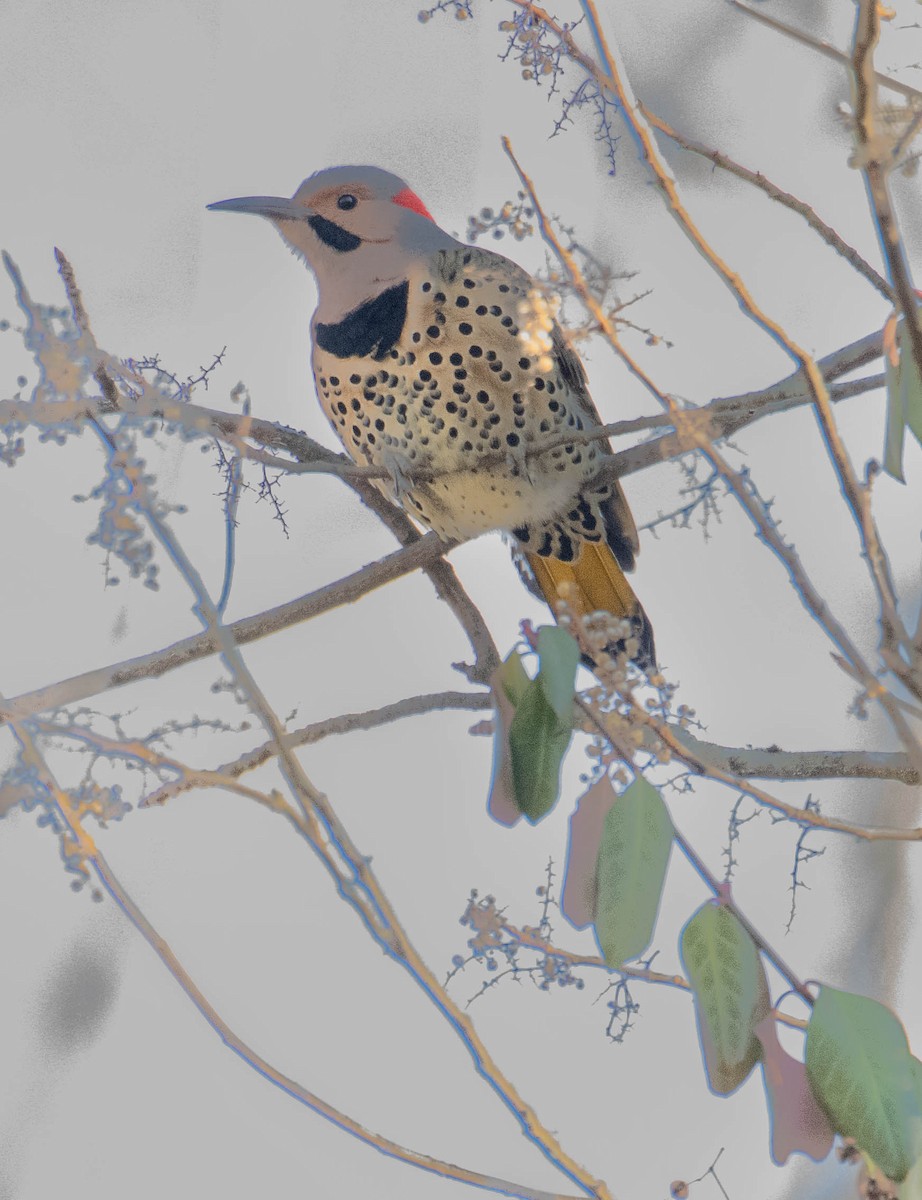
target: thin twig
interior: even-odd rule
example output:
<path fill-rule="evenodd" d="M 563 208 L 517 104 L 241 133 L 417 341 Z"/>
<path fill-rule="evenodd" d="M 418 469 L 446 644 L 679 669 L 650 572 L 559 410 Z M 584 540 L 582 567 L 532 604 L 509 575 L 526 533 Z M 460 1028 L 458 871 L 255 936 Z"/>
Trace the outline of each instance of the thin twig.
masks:
<path fill-rule="evenodd" d="M 626 964 L 614 970 L 601 956 L 584 954 L 566 950 L 544 939 L 536 929 L 531 927 L 516 927 L 502 919 L 502 930 L 510 939 L 525 947 L 542 953 L 569 966 L 604 970 L 610 973 L 647 983 L 671 987 L 691 993 L 692 989 L 688 981 L 681 975 L 658 972 L 646 967 L 633 966 Z M 775 1020 L 789 1027 L 805 1031 L 807 1020 L 775 1011 L 773 1015 Z"/>
<path fill-rule="evenodd" d="M 730 909 L 762 952 L 766 955 L 793 990 L 797 992 L 810 1007 L 815 1001 L 805 985 L 785 961 L 742 912 L 730 895 L 727 886 L 716 878 L 673 821 L 673 836 L 676 844 L 701 879 L 717 898 Z M 578 697 L 575 702 L 577 707 L 611 744 L 617 744 L 605 722 L 603 714 L 597 713 L 591 704 Z M 658 723 L 651 718 L 639 706 L 632 704 L 632 715 L 641 724 L 655 727 Z M 759 790 L 744 784 L 741 790 L 753 795 Z M 637 771 L 630 758 L 623 758 L 632 771 Z M 918 837 L 922 841 L 922 829 Z M 624 757 L 619 747 L 619 753 Z"/>
<path fill-rule="evenodd" d="M 280 769 L 311 828 L 310 843 L 335 880 L 339 894 L 356 913 L 375 941 L 412 977 L 462 1039 L 477 1070 L 520 1125 L 524 1134 L 561 1172 L 599 1200 L 611 1200 L 605 1183 L 594 1178 L 563 1149 L 555 1135 L 544 1125 L 491 1056 L 468 1018 L 458 1009 L 412 945 L 371 866 L 370 859 L 358 850 L 327 797 L 313 785 L 291 748 L 285 744 L 285 730 L 242 657 L 228 626 L 223 626 L 199 574 L 143 489 L 137 477 L 132 480 L 138 505 L 142 509 L 153 532 L 196 596 L 196 608 L 208 635 L 217 639 L 222 656 L 237 686 L 277 746 Z"/>
<path fill-rule="evenodd" d="M 63 254 L 56 250 L 56 256 L 77 324 L 82 333 L 81 344 L 95 365 L 94 374 L 103 395 L 96 404 L 86 400 L 50 402 L 49 423 L 90 420 L 99 412 L 142 410 L 147 416 L 181 424 L 185 429 L 225 438 L 243 457 L 258 455 L 246 442 L 250 436 L 269 446 L 285 450 L 299 461 L 314 462 L 320 470 L 341 475 L 404 547 L 418 541 L 421 535 L 402 510 L 390 502 L 368 478 L 373 472 L 352 463 L 298 432 L 251 416 L 206 409 L 163 396 L 140 372 L 132 377 L 139 395 L 131 401 L 121 395 L 112 380 L 125 374 L 126 366 L 100 350 L 92 334 L 75 282 L 73 269 Z M 461 585 L 451 565 L 441 560 L 422 566 L 440 597 L 455 615 L 470 642 L 476 658 L 472 665 L 455 664 L 473 682 L 487 682 L 499 663 L 499 654 L 482 616 Z M 21 274 L 13 261 L 5 252 L 1 258 L 16 290 L 17 299 L 28 320 L 27 343 L 40 317 L 27 292 Z M 32 401 L 32 417 L 28 416 L 29 404 L 18 412 L 4 410 L 0 401 L 0 421 L 35 423 L 38 408 L 49 401 Z M 46 324 L 38 335 L 31 338 L 33 350 L 39 358 L 57 338 Z"/>
<path fill-rule="evenodd" d="M 227 626 L 237 643 L 243 645 L 356 601 L 381 586 L 435 561 L 452 548 L 432 532 L 415 542 L 331 584 L 255 615 L 239 619 Z M 10 719 L 18 719 L 88 698 L 138 680 L 155 678 L 177 668 L 219 652 L 219 641 L 214 634 L 206 631 L 180 640 L 160 650 L 80 674 L 21 695 L 0 705 L 0 726 Z"/>
<path fill-rule="evenodd" d="M 611 1200 L 611 1194 L 604 1182 L 591 1176 L 563 1147 L 501 1070 L 465 1014 L 456 1005 L 412 945 L 371 866 L 371 859 L 359 851 L 327 796 L 314 786 L 292 749 L 286 745 L 284 726 L 261 690 L 241 654 L 230 627 L 223 624 L 200 575 L 164 518 L 144 474 L 97 419 L 90 421 L 109 454 L 108 470 L 117 478 L 195 597 L 195 610 L 208 638 L 214 639 L 236 687 L 276 745 L 280 769 L 302 814 L 306 838 L 334 881 L 341 899 L 354 911 L 376 943 L 406 971 L 462 1040 L 476 1069 L 518 1123 L 523 1133 L 557 1169 L 597 1200 Z"/>
<path fill-rule="evenodd" d="M 898 223 L 889 192 L 888 176 L 894 162 L 888 142 L 877 129 L 877 74 L 874 69 L 874 51 L 878 41 L 880 18 L 877 0 L 859 0 L 852 54 L 853 107 L 858 145 L 857 158 L 863 173 L 880 245 L 897 299 L 897 305 L 903 316 L 917 373 L 922 377 L 922 322 Z"/>
<path fill-rule="evenodd" d="M 757 187 L 772 199 L 800 215 L 815 232 L 888 300 L 895 304 L 896 293 L 889 283 L 848 243 L 807 204 L 767 179 L 762 173 L 753 171 L 736 162 L 723 152 L 711 148 L 677 131 L 664 120 L 649 110 L 643 103 L 638 101 L 638 109 L 652 126 L 683 148 L 707 159 L 719 168 Z"/>
<path fill-rule="evenodd" d="M 783 22 L 763 11 L 750 8 L 736 0 L 729 0 L 734 7 L 746 15 L 784 35 L 805 45 L 825 56 L 847 67 L 851 66 L 852 59 L 845 53 L 824 40 L 817 39 L 805 32 Z M 874 76 L 876 83 L 917 102 L 922 101 L 922 92 L 896 79 L 875 71 Z"/>
<path fill-rule="evenodd" d="M 749 796 L 759 804 L 781 814 L 796 824 L 846 834 L 867 842 L 882 841 L 922 842 L 922 828 L 897 828 L 860 825 L 848 822 L 789 803 L 753 784 L 741 773 L 736 773 L 729 762 L 725 767 L 718 755 L 711 756 L 707 744 L 701 745 L 696 739 L 647 713 L 636 704 L 632 704 L 631 719 L 647 728 L 666 745 L 675 757 L 698 775 L 715 781 Z"/>
<path fill-rule="evenodd" d="M 807 608 L 852 666 L 868 695 L 877 700 L 885 710 L 917 769 L 922 771 L 922 750 L 891 693 L 881 685 L 842 626 L 833 616 L 826 603 L 808 577 L 794 549 L 782 539 L 775 525 L 769 521 L 744 478 L 734 470 L 714 446 L 708 428 L 702 425 L 697 410 L 679 409 L 672 398 L 662 393 L 646 372 L 621 343 L 617 330 L 601 311 L 600 326 L 611 346 L 632 372 L 668 412 L 676 431 L 674 437 L 683 450 L 699 449 L 724 480 L 752 521 L 760 536 L 785 565 L 792 583 Z M 561 244 L 545 214 L 532 182 L 515 157 L 507 138 L 504 147 L 535 210 L 543 236 L 570 276 L 571 284 L 597 319 L 600 309 L 573 258 Z M 800 369 L 809 381 L 813 377 L 813 394 L 816 395 L 816 379 L 825 395 L 825 386 L 817 364 L 804 356 Z"/>
<path fill-rule="evenodd" d="M 814 359 L 772 318 L 759 306 L 743 281 L 719 256 L 697 227 L 681 200 L 674 181 L 660 157 L 650 128 L 640 115 L 626 79 L 605 36 L 594 0 L 581 0 L 600 57 L 607 86 L 620 103 L 622 111 L 670 213 L 681 229 L 737 300 L 742 310 L 780 346 L 802 370 L 814 403 L 814 408 L 828 453 L 837 474 L 860 538 L 863 553 L 878 597 L 883 649 L 909 641 L 898 613 L 896 594 L 888 562 L 871 510 L 867 488 L 862 487 L 836 426 L 824 380 Z"/>
<path fill-rule="evenodd" d="M 344 714 L 313 723 L 286 733 L 284 743 L 291 748 L 313 744 L 329 736 L 373 729 L 407 717 L 445 710 L 482 711 L 493 707 L 490 693 L 472 693 L 447 691 L 410 697 L 376 709 Z M 262 765 L 276 755 L 277 748 L 274 742 L 267 742 L 216 768 L 214 786 L 221 787 L 221 778 L 235 778 Z M 145 798 L 144 807 L 163 803 L 191 787 L 202 786 L 200 781 L 188 782 L 183 778 L 175 782 L 167 783 Z"/>
<path fill-rule="evenodd" d="M 571 33 L 530 0 L 509 0 L 549 27 L 600 87 L 609 91 L 619 104 L 669 212 L 690 241 L 727 286 L 743 310 L 780 345 L 797 364 L 807 384 L 824 439 L 856 526 L 879 602 L 882 656 L 890 669 L 899 673 L 900 666 L 889 653 L 894 644 L 908 644 L 908 636 L 899 617 L 889 565 L 871 512 L 868 491 L 859 482 L 835 425 L 825 382 L 816 362 L 761 310 L 739 277 L 724 263 L 697 228 L 680 199 L 674 181 L 659 156 L 652 131 L 641 118 L 626 81 L 605 38 L 593 0 L 581 0 L 603 67 L 599 66 L 576 46 Z M 738 489 L 741 482 L 698 429 L 693 414 L 679 408 L 671 397 L 664 395 L 621 344 L 616 330 L 603 320 L 599 323 L 610 343 L 631 371 L 673 416 L 677 435 L 686 450 L 696 444 L 720 471 L 728 470 L 727 481 L 762 535 L 790 570 L 793 564 L 803 574 L 799 561 L 746 491 Z M 889 691 L 882 686 L 846 636 L 845 643 L 835 639 L 858 672 L 869 696 L 880 702 L 916 765 L 922 765 L 922 750 Z M 822 625 L 829 609 L 816 593 L 817 603 L 807 605 Z M 595 317 L 598 306 L 590 293 L 587 305 Z M 577 264 L 568 264 L 564 247 L 561 260 L 571 273 Z M 541 230 L 547 229 L 553 241 L 559 243 L 545 219 Z M 791 577 L 797 587 L 799 576 Z"/>
<path fill-rule="evenodd" d="M 277 1069 L 233 1031 L 199 989 L 165 940 L 156 930 L 117 878 L 102 853 L 84 829 L 67 792 L 59 785 L 37 747 L 27 725 L 16 722 L 12 729 L 25 760 L 33 769 L 41 786 L 53 798 L 56 809 L 71 835 L 73 853 L 93 870 L 105 890 L 158 956 L 174 979 L 221 1040 L 248 1065 L 275 1086 L 340 1129 L 372 1148 L 397 1160 L 439 1176 L 525 1200 L 576 1200 L 560 1193 L 552 1193 L 478 1172 L 410 1149 L 372 1131 Z"/>

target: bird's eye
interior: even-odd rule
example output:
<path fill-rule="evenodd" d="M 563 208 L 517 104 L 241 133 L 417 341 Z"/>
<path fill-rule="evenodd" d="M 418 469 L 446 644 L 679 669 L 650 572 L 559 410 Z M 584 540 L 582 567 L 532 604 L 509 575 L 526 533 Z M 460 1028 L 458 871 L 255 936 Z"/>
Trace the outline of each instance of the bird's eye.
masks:
<path fill-rule="evenodd" d="M 352 194 L 347 193 L 339 196 L 337 200 L 337 207 L 341 210 L 347 211 L 355 208 L 358 202 L 357 198 Z"/>

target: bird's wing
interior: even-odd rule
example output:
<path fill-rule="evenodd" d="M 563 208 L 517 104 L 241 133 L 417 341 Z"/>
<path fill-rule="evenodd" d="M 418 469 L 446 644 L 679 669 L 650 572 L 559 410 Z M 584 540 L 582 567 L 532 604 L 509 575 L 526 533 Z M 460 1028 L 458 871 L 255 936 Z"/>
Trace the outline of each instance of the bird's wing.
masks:
<path fill-rule="evenodd" d="M 568 384 L 571 394 L 585 414 L 585 424 L 587 428 L 602 426 L 603 422 L 589 393 L 585 369 L 580 358 L 568 341 L 560 327 L 555 322 L 551 333 L 553 352 L 561 376 Z M 625 569 L 633 568 L 633 556 L 639 552 L 639 536 L 635 521 L 620 483 L 615 479 L 606 507 L 605 517 L 609 535 L 609 540 Z M 605 439 L 603 445 L 606 456 L 611 453 L 609 442 Z"/>

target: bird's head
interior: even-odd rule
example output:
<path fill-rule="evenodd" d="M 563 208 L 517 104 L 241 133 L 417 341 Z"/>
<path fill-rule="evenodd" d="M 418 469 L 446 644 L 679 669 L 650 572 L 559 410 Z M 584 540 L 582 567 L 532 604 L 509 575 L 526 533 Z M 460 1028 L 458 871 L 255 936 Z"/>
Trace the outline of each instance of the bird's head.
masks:
<path fill-rule="evenodd" d="M 406 277 L 411 261 L 458 243 L 437 226 L 422 201 L 401 178 L 375 166 L 341 166 L 321 171 L 306 179 L 291 198 L 260 196 L 231 199 L 207 205 L 210 210 L 257 214 L 270 219 L 290 248 L 306 262 L 317 278 L 323 306 L 330 315 L 336 310 L 348 311 L 351 306 L 398 279 Z"/>

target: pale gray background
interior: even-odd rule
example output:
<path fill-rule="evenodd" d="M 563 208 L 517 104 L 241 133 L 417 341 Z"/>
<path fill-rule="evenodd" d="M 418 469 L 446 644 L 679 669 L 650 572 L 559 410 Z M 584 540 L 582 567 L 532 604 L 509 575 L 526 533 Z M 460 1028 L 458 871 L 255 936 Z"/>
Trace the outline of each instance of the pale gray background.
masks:
<path fill-rule="evenodd" d="M 250 387 L 255 412 L 333 443 L 313 397 L 305 338 L 313 284 L 265 222 L 205 213 L 206 202 L 248 193 L 289 194 L 310 171 L 341 162 L 375 162 L 405 176 L 445 227 L 463 234 L 468 214 L 511 197 L 517 185 L 498 142 L 507 133 L 545 200 L 609 263 L 641 273 L 624 291 L 655 290 L 631 315 L 676 343 L 671 351 L 632 344 L 663 387 L 696 402 L 766 384 L 790 370 L 784 355 L 752 326 L 667 217 L 623 136 L 612 181 L 585 122 L 548 142 L 558 106 L 499 60 L 504 4 L 478 2 L 475 22 L 441 16 L 421 26 L 414 3 L 64 3 L 0 4 L 0 140 L 6 172 L 0 199 L 0 233 L 37 299 L 63 302 L 51 249 L 58 244 L 73 262 L 99 342 L 117 355 L 157 354 L 182 377 L 227 345 L 226 365 L 199 400 L 222 407 L 239 378 Z M 463 1187 L 412 1171 L 347 1138 L 271 1087 L 225 1049 L 112 905 L 70 893 L 53 838 L 20 812 L 0 828 L 0 1198 L 38 1200 L 50 1195 L 158 1197 L 461 1196 Z M 277 1066 L 372 1128 L 420 1150 L 549 1189 L 572 1190 L 522 1137 L 423 996 L 373 947 L 288 827 L 239 797 L 188 793 L 163 811 L 134 813 L 98 838 L 119 876 L 229 1023 Z M 570 1152 L 624 1197 L 665 1197 L 671 1178 L 697 1176 L 725 1145 L 719 1172 L 731 1197 L 850 1195 L 855 1175 L 799 1162 L 783 1173 L 772 1166 L 759 1072 L 730 1101 L 711 1098 L 703 1081 L 689 998 L 664 989 L 637 987 L 643 1015 L 624 1046 L 606 1043 L 600 975 L 581 993 L 499 987 L 472 1010 L 498 1060 Z M 468 737 L 469 715 L 448 713 L 312 747 L 302 759 L 374 863 L 418 947 L 440 972 L 466 943 L 457 921 L 470 887 L 495 893 L 517 923 L 533 922 L 546 858 L 562 859 L 569 805 L 587 763 L 577 749 L 566 766 L 566 802 L 538 828 L 498 829 L 484 813 L 491 747 Z M 888 745 L 878 719 L 861 725 L 846 714 L 853 693 L 778 567 L 730 501 L 708 544 L 697 531 L 646 536 L 635 584 L 654 622 L 662 664 L 718 742 L 795 747 Z M 603 6 L 640 97 L 687 132 L 722 147 L 811 202 L 869 257 L 878 260 L 859 175 L 847 168 L 848 136 L 833 112 L 848 90 L 836 66 L 751 24 L 718 1 L 654 2 Z M 84 545 L 96 510 L 70 501 L 100 479 L 100 452 L 87 436 L 61 448 L 31 444 L 24 462 L 0 473 L 0 690 L 10 695 L 194 632 L 188 593 L 165 564 L 158 595 L 133 582 L 105 591 L 100 551 Z M 802 975 L 864 990 L 898 1006 L 917 1051 L 922 1043 L 911 868 L 917 851 L 818 838 L 793 934 L 784 938 L 795 831 L 764 816 L 743 831 L 736 899 Z M 304 721 L 462 682 L 448 667 L 467 647 L 425 580 L 414 576 L 355 606 L 246 649 L 246 658 L 280 713 Z M 883 324 L 886 306 L 794 217 L 697 162 L 671 154 L 695 217 L 765 305 L 806 346 L 822 354 Z M 760 425 L 738 439 L 757 480 L 850 634 L 870 653 L 876 637 L 869 584 L 812 416 L 803 410 Z M 336 480 L 315 476 L 285 486 L 291 541 L 250 498 L 243 502 L 233 616 L 245 615 L 334 579 L 393 548 L 389 538 Z M 196 446 L 168 442 L 166 455 L 149 448 L 165 496 L 192 509 L 174 525 L 214 589 L 220 586 L 223 544 L 218 478 Z M 169 717 L 246 715 L 208 691 L 221 672 L 214 660 L 99 700 L 138 733 Z M 451 556 L 506 651 L 522 618 L 546 616 L 519 585 L 499 537 L 485 538 Z M 883 479 L 875 500 L 900 585 L 917 597 L 922 454 L 907 448 L 908 489 Z M 911 824 L 916 802 L 899 788 L 826 782 L 813 787 L 829 812 Z M 707 786 L 672 804 L 675 820 L 718 872 L 732 796 Z M 608 420 L 653 411 L 652 402 L 600 346 L 587 354 L 596 400 Z M 705 892 L 676 858 L 657 936 L 661 969 L 678 969 L 676 933 Z M 836 413 L 858 464 L 882 451 L 881 395 L 840 405 Z M 770 10 L 846 47 L 851 5 L 771 3 Z M 674 503 L 678 472 L 667 465 L 627 481 L 639 521 Z M 205 764 L 231 757 L 249 741 L 203 734 L 175 744 L 177 756 Z M 877 63 L 894 70 L 922 60 L 922 30 L 888 31 Z M 31 365 L 10 332 L 0 338 L 5 396 Z M 911 258 L 920 250 L 917 182 L 898 180 Z M 544 260 L 534 241 L 497 245 L 533 268 Z M 592 939 L 558 925 L 560 942 L 592 952 Z M 481 985 L 475 970 L 451 985 L 462 1002 Z M 2 281 L 0 317 L 17 318 L 9 283 Z M 53 764 L 69 779 L 81 764 L 58 754 Z M 916 21 L 919 7 L 903 0 L 898 25 Z M 804 788 L 776 785 L 775 791 L 801 804 Z"/>

